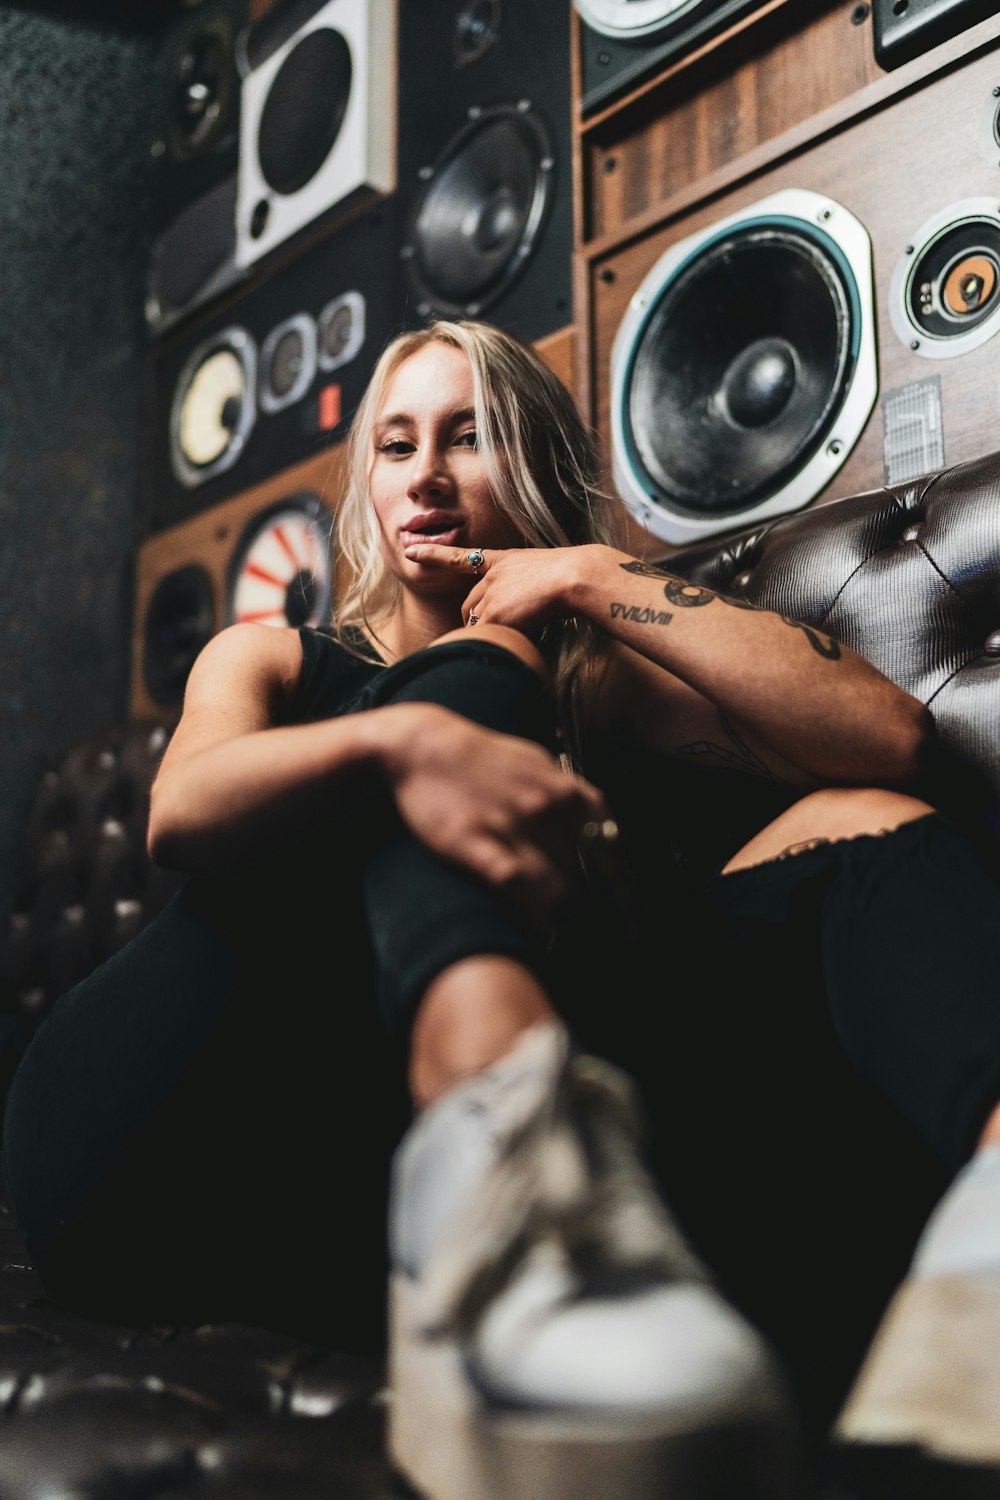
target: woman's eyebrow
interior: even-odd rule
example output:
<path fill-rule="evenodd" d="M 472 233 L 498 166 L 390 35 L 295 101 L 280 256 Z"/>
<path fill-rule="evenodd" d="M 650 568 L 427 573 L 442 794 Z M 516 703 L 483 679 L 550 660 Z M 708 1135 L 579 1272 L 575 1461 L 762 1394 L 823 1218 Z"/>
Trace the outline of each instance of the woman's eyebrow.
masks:
<path fill-rule="evenodd" d="M 377 420 L 373 428 L 373 432 L 379 432 L 390 426 L 412 426 L 417 419 L 410 413 L 404 412 L 386 414 Z M 469 407 L 457 410 L 447 415 L 445 422 L 451 425 L 455 425 L 475 419 L 475 413 L 474 408 Z"/>

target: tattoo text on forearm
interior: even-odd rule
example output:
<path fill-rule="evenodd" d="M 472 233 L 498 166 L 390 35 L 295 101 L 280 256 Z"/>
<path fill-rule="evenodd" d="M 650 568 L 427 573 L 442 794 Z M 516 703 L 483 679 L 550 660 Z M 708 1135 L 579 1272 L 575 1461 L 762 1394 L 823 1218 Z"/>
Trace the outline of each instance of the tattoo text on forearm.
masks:
<path fill-rule="evenodd" d="M 665 598 L 674 607 L 689 608 L 706 606 L 716 600 L 733 608 L 756 611 L 758 607 L 750 602 L 734 598 L 665 573 L 657 567 L 637 561 L 621 564 L 622 571 L 663 582 Z M 827 660 L 839 660 L 841 655 L 840 645 L 834 638 L 823 635 L 809 625 L 786 615 L 779 615 L 782 623 L 803 633 L 812 649 Z M 612 603 L 611 608 L 612 618 L 626 618 L 638 623 L 668 624 L 672 618 L 672 612 L 643 611 L 640 607 Z"/>

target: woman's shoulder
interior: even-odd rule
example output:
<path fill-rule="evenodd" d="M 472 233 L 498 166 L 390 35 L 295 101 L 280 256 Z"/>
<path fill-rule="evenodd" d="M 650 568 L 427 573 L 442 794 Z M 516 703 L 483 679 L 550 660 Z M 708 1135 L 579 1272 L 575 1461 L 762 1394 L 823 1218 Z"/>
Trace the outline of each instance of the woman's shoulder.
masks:
<path fill-rule="evenodd" d="M 295 719 L 310 721 L 333 716 L 344 711 L 383 664 L 371 650 L 361 632 L 349 630 L 342 634 L 330 626 L 302 626 L 298 631 L 301 653 L 301 668 L 292 706 Z"/>

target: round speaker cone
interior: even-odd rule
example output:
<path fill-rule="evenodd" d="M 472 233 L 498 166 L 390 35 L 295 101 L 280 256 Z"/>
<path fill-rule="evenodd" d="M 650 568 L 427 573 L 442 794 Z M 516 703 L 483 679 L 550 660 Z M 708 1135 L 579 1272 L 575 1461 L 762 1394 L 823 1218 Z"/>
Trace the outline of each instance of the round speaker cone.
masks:
<path fill-rule="evenodd" d="M 253 621 L 276 626 L 318 625 L 329 610 L 331 574 L 329 520 L 317 501 L 308 499 L 297 502 L 291 499 L 253 521 L 233 558 L 228 588 L 227 622 Z"/>
<path fill-rule="evenodd" d="M 189 672 L 197 656 L 214 632 L 214 610 L 211 580 L 203 567 L 192 564 L 170 572 L 159 582 L 150 600 L 144 624 L 143 672 L 146 686 L 151 698 L 159 704 L 166 706 L 180 703 Z"/>
<path fill-rule="evenodd" d="M 342 34 L 325 27 L 309 32 L 290 52 L 275 75 L 261 113 L 257 147 L 262 176 L 273 191 L 285 195 L 300 191 L 323 165 L 340 133 L 349 101 L 352 78 L 352 60 L 349 46 Z"/>
<path fill-rule="evenodd" d="M 914 323 L 926 333 L 937 338 L 961 337 L 997 310 L 1000 285 L 1000 224 L 984 219 L 971 219 L 954 225 L 934 238 L 921 252 L 911 272 L 908 297 L 910 315 Z"/>
<path fill-rule="evenodd" d="M 441 311 L 479 311 L 500 295 L 526 264 L 536 246 L 551 194 L 552 160 L 546 135 L 536 117 L 525 111 L 498 109 L 482 116 L 452 140 L 432 174 L 415 212 L 408 265 L 423 295 Z"/>
<path fill-rule="evenodd" d="M 336 360 L 340 358 L 349 345 L 353 336 L 354 311 L 349 304 L 341 304 L 326 319 L 321 328 L 322 352 L 327 359 Z"/>
<path fill-rule="evenodd" d="M 478 61 L 499 38 L 501 10 L 500 0 L 469 0 L 456 15 L 453 33 L 453 50 L 456 62 L 460 67 Z"/>
<path fill-rule="evenodd" d="M 302 370 L 304 361 L 304 342 L 302 332 L 296 328 L 291 328 L 281 336 L 272 352 L 267 374 L 271 391 L 278 397 L 286 396 L 293 390 Z"/>
<path fill-rule="evenodd" d="M 230 349 L 218 349 L 208 355 L 192 374 L 180 406 L 178 436 L 181 452 L 190 465 L 201 467 L 214 463 L 227 449 L 238 426 L 248 394 L 244 365 Z"/>
<path fill-rule="evenodd" d="M 631 365 L 626 409 L 629 439 L 651 486 L 679 510 L 690 515 L 737 513 L 782 485 L 817 451 L 837 412 L 853 366 L 850 300 L 837 264 L 818 241 L 788 228 L 755 226 L 722 237 L 692 259 L 665 288 L 647 320 Z"/>

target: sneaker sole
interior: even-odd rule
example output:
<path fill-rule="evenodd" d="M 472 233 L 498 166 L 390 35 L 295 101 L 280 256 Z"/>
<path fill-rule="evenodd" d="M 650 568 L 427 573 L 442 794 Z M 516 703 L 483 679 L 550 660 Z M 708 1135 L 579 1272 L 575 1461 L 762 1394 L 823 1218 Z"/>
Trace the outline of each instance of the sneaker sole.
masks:
<path fill-rule="evenodd" d="M 995 1465 L 996 1482 L 1000 1488 L 1000 1274 L 915 1277 L 906 1281 L 891 1303 L 833 1433 L 835 1445 L 854 1445 L 917 1450 L 970 1465 Z"/>
<path fill-rule="evenodd" d="M 726 1420 L 698 1422 L 690 1410 L 624 1419 L 557 1413 L 533 1414 L 490 1407 L 470 1386 L 455 1342 L 428 1339 L 420 1329 L 412 1283 L 397 1275 L 390 1279 L 390 1353 L 387 1439 L 390 1462 L 418 1492 L 432 1500 L 678 1500 L 790 1500 L 800 1492 L 797 1461 L 787 1422 L 772 1409 Z"/>

